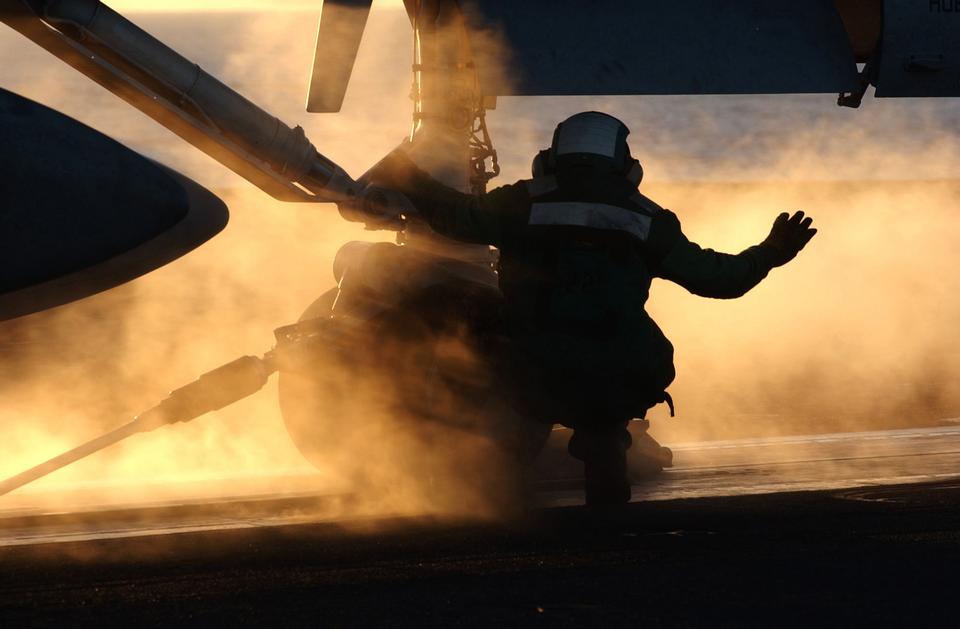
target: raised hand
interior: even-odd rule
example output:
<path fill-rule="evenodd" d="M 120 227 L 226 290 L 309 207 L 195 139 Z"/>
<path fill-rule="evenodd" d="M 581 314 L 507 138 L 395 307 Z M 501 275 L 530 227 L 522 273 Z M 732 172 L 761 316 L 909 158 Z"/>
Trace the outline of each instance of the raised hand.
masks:
<path fill-rule="evenodd" d="M 786 213 L 781 213 L 775 220 L 769 234 L 762 244 L 767 245 L 777 253 L 773 266 L 782 266 L 794 258 L 804 247 L 817 232 L 816 228 L 811 228 L 812 217 L 805 217 L 803 211 L 797 211 L 791 217 Z"/>

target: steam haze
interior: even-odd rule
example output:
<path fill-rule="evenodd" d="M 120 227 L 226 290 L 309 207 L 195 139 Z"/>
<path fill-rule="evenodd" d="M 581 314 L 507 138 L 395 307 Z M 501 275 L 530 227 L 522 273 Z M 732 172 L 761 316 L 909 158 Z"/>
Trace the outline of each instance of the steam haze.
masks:
<path fill-rule="evenodd" d="M 654 434 L 665 443 L 700 439 L 929 425 L 960 415 L 960 343 L 955 332 L 960 316 L 960 224 L 957 219 L 960 107 L 954 99 L 873 100 L 868 94 L 860 111 L 837 108 L 831 95 L 800 96 L 503 98 L 487 120 L 504 171 L 495 186 L 525 177 L 534 152 L 547 144 L 556 122 L 577 111 L 596 108 L 618 116 L 631 128 L 630 146 L 645 168 L 644 192 L 679 215 L 688 237 L 704 246 L 735 253 L 763 239 L 777 213 L 802 209 L 813 215 L 820 232 L 798 258 L 740 300 L 724 302 L 695 298 L 678 287 L 655 281 L 648 309 L 676 347 L 678 417 L 666 421 L 664 409 L 653 410 Z M 350 239 L 392 240 L 392 233 L 369 233 L 342 220 L 332 205 L 285 204 L 273 200 L 11 30 L 1 29 L 0 58 L 0 85 L 64 112 L 193 178 L 220 195 L 231 208 L 231 222 L 223 233 L 195 252 L 139 280 L 75 304 L 0 325 L 2 420 L 0 474 L 3 478 L 123 422 L 203 372 L 243 354 L 261 354 L 272 346 L 272 329 L 295 320 L 314 299 L 334 285 L 331 269 L 337 247 Z M 401 141 L 409 129 L 412 36 L 403 10 L 379 6 L 371 14 L 343 111 L 334 115 L 307 115 L 303 109 L 315 38 L 316 13 L 130 14 L 133 20 L 286 123 L 302 125 L 317 148 L 356 177 Z M 36 484 L 40 487 L 83 480 L 164 481 L 313 471 L 289 441 L 279 412 L 275 380 L 257 395 L 209 416 L 137 437 Z M 367 456 L 362 438 L 347 449 L 353 458 Z M 339 471 L 335 461 L 323 473 L 336 483 Z M 364 417 L 348 418 L 362 428 Z"/>

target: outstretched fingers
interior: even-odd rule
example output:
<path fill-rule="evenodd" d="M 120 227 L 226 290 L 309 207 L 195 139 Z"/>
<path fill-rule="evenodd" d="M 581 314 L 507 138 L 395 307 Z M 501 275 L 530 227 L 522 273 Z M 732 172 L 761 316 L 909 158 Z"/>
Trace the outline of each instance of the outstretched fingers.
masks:
<path fill-rule="evenodd" d="M 803 236 L 802 245 L 800 246 L 805 246 L 813 237 L 817 233 L 818 229 L 813 228 L 806 231 Z"/>
<path fill-rule="evenodd" d="M 797 211 L 790 217 L 789 222 L 792 226 L 796 226 L 801 224 L 801 222 L 804 218 L 804 211 Z"/>
<path fill-rule="evenodd" d="M 813 221 L 812 217 L 807 216 L 798 222 L 798 230 L 800 238 L 800 248 L 803 248 L 813 237 L 817 233 L 817 229 L 811 227 Z M 798 211 L 795 216 L 803 217 L 803 211 Z"/>

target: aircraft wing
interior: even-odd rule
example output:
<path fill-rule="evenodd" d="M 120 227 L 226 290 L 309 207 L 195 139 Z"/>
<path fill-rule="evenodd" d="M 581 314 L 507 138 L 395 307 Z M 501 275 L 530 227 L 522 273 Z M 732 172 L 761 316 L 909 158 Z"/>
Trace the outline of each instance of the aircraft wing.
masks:
<path fill-rule="evenodd" d="M 884 0 L 883 27 L 876 80 L 876 97 L 937 96 L 960 96 L 960 0 Z"/>
<path fill-rule="evenodd" d="M 841 103 L 856 105 L 869 83 L 876 86 L 876 96 L 960 96 L 960 4 L 953 0 L 805 0 L 798 2 L 772 2 L 768 0 L 687 0 L 683 2 L 620 0 L 437 0 L 429 5 L 448 2 L 457 6 L 471 44 L 484 95 L 581 95 L 829 93 L 858 95 Z M 325 0 L 308 103 L 308 111 L 339 111 L 370 6 L 370 0 Z M 403 0 L 412 24 L 421 2 Z"/>
<path fill-rule="evenodd" d="M 832 0 L 807 0 L 799 2 L 700 0 L 680 2 L 636 2 L 629 0 L 524 0 L 460 0 L 470 35 L 484 95 L 685 94 L 843 92 L 857 88 L 857 73 L 852 48 Z"/>

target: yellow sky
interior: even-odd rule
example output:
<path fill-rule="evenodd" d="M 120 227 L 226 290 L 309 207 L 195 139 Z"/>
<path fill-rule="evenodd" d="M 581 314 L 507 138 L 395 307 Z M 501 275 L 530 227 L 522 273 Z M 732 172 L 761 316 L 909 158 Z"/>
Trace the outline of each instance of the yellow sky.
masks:
<path fill-rule="evenodd" d="M 284 11 L 295 10 L 318 11 L 322 4 L 322 0 L 162 0 L 106 0 L 105 4 L 120 12 L 145 12 L 222 11 Z M 375 0 L 376 6 L 402 6 L 402 0 Z"/>

